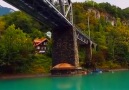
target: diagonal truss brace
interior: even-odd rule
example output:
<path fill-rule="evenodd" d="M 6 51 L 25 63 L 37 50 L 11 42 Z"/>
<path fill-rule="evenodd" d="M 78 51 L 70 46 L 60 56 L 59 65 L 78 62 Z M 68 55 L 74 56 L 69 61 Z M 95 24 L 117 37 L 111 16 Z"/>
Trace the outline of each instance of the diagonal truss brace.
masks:
<path fill-rule="evenodd" d="M 73 23 L 73 17 L 72 4 L 71 0 L 55 0 L 57 1 L 53 0 L 48 0 L 50 3 L 56 7 L 60 6 L 58 7 L 60 8 L 58 8 L 64 17 L 68 19 L 71 23 L 72 25 Z M 58 4 L 55 4 L 56 3 Z"/>

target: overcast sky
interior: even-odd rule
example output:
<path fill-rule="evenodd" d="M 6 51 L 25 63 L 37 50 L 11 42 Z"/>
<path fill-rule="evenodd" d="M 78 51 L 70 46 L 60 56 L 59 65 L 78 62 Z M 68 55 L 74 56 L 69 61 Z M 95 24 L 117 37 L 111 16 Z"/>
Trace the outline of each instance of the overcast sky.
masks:
<path fill-rule="evenodd" d="M 108 2 L 112 5 L 114 5 L 118 6 L 123 9 L 127 7 L 129 7 L 129 0 L 92 0 L 98 3 L 103 2 Z M 17 9 L 15 8 L 10 5 L 6 3 L 2 0 L 0 0 L 0 5 L 6 7 L 13 8 L 15 10 Z M 83 2 L 87 0 L 85 0 L 72 0 L 72 2 Z"/>

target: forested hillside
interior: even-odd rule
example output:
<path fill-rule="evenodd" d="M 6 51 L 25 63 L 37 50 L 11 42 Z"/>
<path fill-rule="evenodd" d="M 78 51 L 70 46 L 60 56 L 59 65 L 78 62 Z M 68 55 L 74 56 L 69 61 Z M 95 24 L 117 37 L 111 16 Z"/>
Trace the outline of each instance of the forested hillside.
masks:
<path fill-rule="evenodd" d="M 45 24 L 42 24 L 38 22 L 34 19 L 26 14 L 20 11 L 18 11 L 8 14 L 9 15 L 0 16 L 0 73 L 46 73 L 50 71 L 51 62 L 52 58 L 51 56 L 52 40 L 45 35 L 46 31 L 50 31 L 51 29 L 50 27 Z M 77 3 L 73 3 L 74 23 L 84 34 L 89 35 L 89 30 L 91 35 L 90 35 L 92 40 L 97 44 L 97 49 L 93 51 L 92 63 L 97 67 L 100 68 L 107 69 L 128 67 L 129 59 L 129 8 L 127 8 L 123 10 L 118 7 L 110 5 L 109 3 L 101 3 L 99 4 L 94 2 L 94 4 L 90 1 L 91 2 Z M 36 38 L 40 38 L 43 37 L 47 37 L 49 40 L 49 46 L 48 44 L 49 49 L 47 53 L 42 55 L 43 54 L 35 54 L 35 50 L 33 46 L 33 40 Z M 81 66 L 86 67 L 85 62 L 86 64 L 85 55 L 85 51 L 83 48 L 79 47 L 79 54 L 80 62 Z M 88 20 L 89 22 L 89 29 L 88 26 Z"/>
<path fill-rule="evenodd" d="M 100 4 L 90 1 L 89 2 L 79 3 L 74 3 L 73 6 L 74 18 L 74 22 L 83 32 L 84 33 L 88 35 L 90 30 L 90 35 L 92 40 L 96 43 L 97 43 L 97 50 L 93 52 L 93 55 L 92 62 L 98 66 L 98 67 L 105 68 L 120 68 L 124 66 L 127 66 L 127 64 L 129 61 L 129 21 L 128 23 L 129 17 L 129 8 L 127 8 L 123 10 L 121 8 L 114 6 L 113 6 L 108 3 L 100 3 Z M 84 64 L 85 60 L 84 53 L 80 53 L 80 61 Z M 88 18 L 89 20 L 89 29 L 88 26 Z M 84 49 L 80 49 L 82 50 Z M 81 51 L 83 52 L 85 51 Z"/>
<path fill-rule="evenodd" d="M 12 13 L 0 17 L 0 73 L 46 73 L 50 71 L 51 61 L 51 57 L 50 50 L 45 54 L 44 55 L 35 53 L 35 49 L 33 45 L 33 40 L 36 38 L 48 37 L 45 34 L 47 30 L 48 32 L 50 28 L 47 27 L 49 26 L 43 25 L 42 25 L 31 17 L 24 13 L 19 11 L 16 12 Z"/>

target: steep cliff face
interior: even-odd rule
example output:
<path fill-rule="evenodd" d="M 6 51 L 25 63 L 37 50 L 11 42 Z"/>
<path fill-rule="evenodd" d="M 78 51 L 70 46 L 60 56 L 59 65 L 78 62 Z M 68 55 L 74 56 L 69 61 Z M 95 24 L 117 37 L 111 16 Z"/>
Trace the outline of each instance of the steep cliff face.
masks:
<path fill-rule="evenodd" d="M 14 12 L 14 10 L 13 9 L 1 6 L 0 7 L 0 16 L 5 15 L 9 13 Z"/>
<path fill-rule="evenodd" d="M 108 22 L 112 24 L 110 25 L 113 25 L 114 26 L 116 22 L 116 18 L 108 13 L 107 12 L 99 11 L 98 9 L 94 8 L 90 8 L 87 10 L 89 13 L 93 13 L 93 14 L 97 20 L 98 19 L 99 19 L 103 17 L 107 23 Z"/>
<path fill-rule="evenodd" d="M 97 19 L 101 19 L 102 18 L 107 22 L 112 23 L 110 24 L 114 26 L 115 24 L 116 26 L 117 19 L 121 19 L 119 20 L 125 25 L 129 25 L 129 7 L 125 8 L 126 9 L 121 9 L 121 8 L 114 5 L 112 5 L 109 3 L 98 3 L 91 1 L 85 1 L 87 2 L 79 3 L 74 3 L 73 6 L 74 15 L 74 19 L 75 25 L 76 23 L 79 27 L 83 27 L 86 28 L 84 24 L 82 24 L 83 21 L 84 23 L 84 19 L 85 21 L 87 17 L 86 15 L 87 11 L 89 14 L 89 11 L 91 15 L 92 13 L 91 17 L 94 16 L 93 18 Z M 81 25 L 80 23 L 81 22 Z"/>

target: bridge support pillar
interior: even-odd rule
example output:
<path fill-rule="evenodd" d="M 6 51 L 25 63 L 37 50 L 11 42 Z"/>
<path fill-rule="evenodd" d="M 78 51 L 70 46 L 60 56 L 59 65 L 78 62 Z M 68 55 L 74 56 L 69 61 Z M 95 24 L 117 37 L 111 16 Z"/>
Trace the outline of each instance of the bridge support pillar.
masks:
<path fill-rule="evenodd" d="M 75 28 L 70 28 L 66 30 L 67 29 L 57 28 L 52 31 L 53 45 L 53 53 L 52 57 L 53 59 L 52 63 L 52 67 L 61 63 L 67 63 L 72 65 L 76 67 L 80 66 L 79 65 L 78 50 L 76 35 L 76 33 L 74 29 Z"/>
<path fill-rule="evenodd" d="M 91 62 L 92 58 L 92 43 L 93 42 L 89 41 L 91 43 L 86 44 L 86 62 Z"/>

